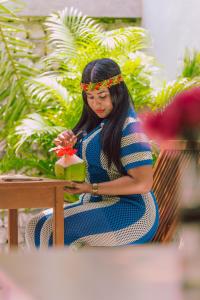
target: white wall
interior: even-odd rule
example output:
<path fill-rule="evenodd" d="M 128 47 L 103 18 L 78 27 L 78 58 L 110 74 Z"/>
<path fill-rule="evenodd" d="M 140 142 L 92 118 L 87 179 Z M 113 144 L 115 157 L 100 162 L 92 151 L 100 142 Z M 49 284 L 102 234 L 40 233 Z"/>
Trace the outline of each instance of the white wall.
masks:
<path fill-rule="evenodd" d="M 22 14 L 24 15 L 41 16 L 45 16 L 52 12 L 52 11 L 61 10 L 65 7 L 68 6 L 68 7 L 72 6 L 79 9 L 85 14 L 95 17 L 105 16 L 106 17 L 141 17 L 141 0 L 22 0 L 26 3 L 26 7 Z"/>
<path fill-rule="evenodd" d="M 143 0 L 142 14 L 143 16 L 143 26 L 149 30 L 153 43 L 153 48 L 152 50 L 160 64 L 164 66 L 164 69 L 162 74 L 163 78 L 170 79 L 174 79 L 180 69 L 180 62 L 183 57 L 184 51 L 186 47 L 195 48 L 200 51 L 200 0 Z"/>

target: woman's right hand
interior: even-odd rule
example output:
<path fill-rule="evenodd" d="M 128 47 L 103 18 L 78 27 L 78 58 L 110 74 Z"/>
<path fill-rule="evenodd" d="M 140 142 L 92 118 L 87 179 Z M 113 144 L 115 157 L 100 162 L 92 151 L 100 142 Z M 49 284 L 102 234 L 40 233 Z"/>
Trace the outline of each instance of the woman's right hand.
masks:
<path fill-rule="evenodd" d="M 76 144 L 77 140 L 77 138 L 73 132 L 72 130 L 67 130 L 63 132 L 58 135 L 54 140 L 55 145 L 57 146 L 61 146 L 65 147 L 68 146 L 72 147 Z"/>

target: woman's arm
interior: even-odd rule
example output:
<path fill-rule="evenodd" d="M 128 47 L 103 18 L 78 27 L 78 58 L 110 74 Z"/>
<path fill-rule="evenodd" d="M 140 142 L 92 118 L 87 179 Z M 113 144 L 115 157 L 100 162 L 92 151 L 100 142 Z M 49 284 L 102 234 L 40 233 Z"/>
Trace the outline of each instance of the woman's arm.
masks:
<path fill-rule="evenodd" d="M 120 195 L 139 194 L 143 194 L 148 193 L 151 189 L 153 181 L 153 173 L 152 166 L 148 165 L 128 170 L 128 175 L 119 178 L 111 181 L 106 182 L 98 183 L 98 195 L 111 195 L 115 196 Z M 88 193 L 92 193 L 92 185 L 84 182 L 85 183 L 75 183 L 75 188 L 70 188 L 66 188 L 66 191 L 72 194 Z M 70 187 L 71 183 L 69 181 L 69 185 L 67 184 Z"/>
<path fill-rule="evenodd" d="M 152 166 L 142 166 L 132 169 L 128 170 L 128 174 L 127 176 L 123 176 L 119 178 L 112 181 L 100 183 L 98 185 L 98 193 L 101 195 L 121 195 L 138 194 L 142 194 L 147 193 L 151 190 L 153 182 L 153 173 Z"/>

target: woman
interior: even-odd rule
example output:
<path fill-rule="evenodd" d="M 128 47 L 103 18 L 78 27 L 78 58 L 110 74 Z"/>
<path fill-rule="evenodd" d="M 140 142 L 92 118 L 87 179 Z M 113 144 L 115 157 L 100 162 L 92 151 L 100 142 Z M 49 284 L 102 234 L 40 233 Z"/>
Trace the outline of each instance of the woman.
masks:
<path fill-rule="evenodd" d="M 84 104 L 82 115 L 78 123 L 72 131 L 68 130 L 60 134 L 55 140 L 56 146 L 72 144 L 78 149 L 78 155 L 85 160 L 87 167 L 86 182 L 82 183 L 66 182 L 72 188 L 66 188 L 67 193 L 80 194 L 79 201 L 64 208 L 64 235 L 65 245 L 81 243 L 93 246 L 117 246 L 146 243 L 152 240 L 157 230 L 158 224 L 158 210 L 155 198 L 151 191 L 152 183 L 152 159 L 150 147 L 147 140 L 140 127 L 136 114 L 132 105 L 130 96 L 119 67 L 113 60 L 105 58 L 90 62 L 83 71 L 81 87 Z M 31 219 L 27 226 L 26 233 L 26 239 L 29 247 L 46 247 L 52 245 L 52 210 L 47 210 Z M 83 134 L 77 141 L 76 134 L 81 130 Z"/>

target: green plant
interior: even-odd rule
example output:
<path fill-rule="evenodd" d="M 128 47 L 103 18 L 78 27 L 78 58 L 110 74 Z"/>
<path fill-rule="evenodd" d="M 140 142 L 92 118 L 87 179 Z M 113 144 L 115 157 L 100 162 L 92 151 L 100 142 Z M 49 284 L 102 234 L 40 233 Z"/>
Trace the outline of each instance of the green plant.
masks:
<path fill-rule="evenodd" d="M 18 12 L 19 6 L 19 1 L 7 1 L 5 0 L 0 2 L 0 113 L 1 117 L 0 126 L 1 130 L 0 135 L 0 139 L 5 138 L 10 128 L 12 128 L 15 122 L 29 110 L 29 97 L 25 85 L 25 81 L 31 76 L 37 74 L 37 70 L 34 66 L 32 61 L 34 57 L 32 53 L 32 49 L 33 45 L 28 41 L 21 37 L 25 32 L 23 28 L 21 19 L 16 16 L 15 12 Z M 12 6 L 12 11 L 10 8 L 10 4 L 16 4 Z"/>
<path fill-rule="evenodd" d="M 196 50 L 190 51 L 187 49 L 185 52 L 183 63 L 183 68 L 182 72 L 181 77 L 187 78 L 191 78 L 200 77 L 200 52 L 194 51 Z"/>
<path fill-rule="evenodd" d="M 7 136 L 7 152 L 4 156 L 0 164 L 0 170 L 4 172 L 13 169 L 29 172 L 34 171 L 35 174 L 42 174 L 48 176 L 53 176 L 53 163 L 56 159 L 48 153 L 48 149 L 52 147 L 52 141 L 57 133 L 65 128 L 72 128 L 76 123 L 80 115 L 82 107 L 81 93 L 79 85 L 83 68 L 90 60 L 103 57 L 110 57 L 117 61 L 121 67 L 123 74 L 131 92 L 134 96 L 134 101 L 136 109 L 146 105 L 151 105 L 151 67 L 155 63 L 141 51 L 148 46 L 148 39 L 144 29 L 137 27 L 132 27 L 120 28 L 109 31 L 104 31 L 102 26 L 93 19 L 83 15 L 78 11 L 71 8 L 67 8 L 62 11 L 53 14 L 48 17 L 45 23 L 46 29 L 48 33 L 48 40 L 51 51 L 47 57 L 41 59 L 41 63 L 42 69 L 32 73 L 29 72 L 23 80 L 24 93 L 26 93 L 26 104 L 18 117 L 15 123 L 10 126 Z M 12 113 L 13 106 L 9 109 Z M 12 101 L 14 106 L 16 101 Z"/>
<path fill-rule="evenodd" d="M 160 89 L 155 91 L 152 102 L 152 107 L 151 105 L 152 110 L 159 110 L 164 108 L 174 97 L 175 96 L 182 91 L 189 89 L 193 87 L 198 86 L 200 85 L 200 78 L 195 78 L 190 80 L 186 78 L 181 78 L 170 82 L 162 84 L 164 85 Z"/>
<path fill-rule="evenodd" d="M 155 68 L 155 60 L 144 53 L 149 44 L 148 33 L 141 27 L 128 27 L 105 31 L 100 23 L 89 17 L 82 15 L 79 11 L 72 8 L 68 8 L 50 15 L 46 20 L 45 24 L 50 52 L 47 56 L 41 58 L 39 68 L 34 63 L 35 59 L 32 53 L 32 45 L 16 35 L 21 34 L 20 19 L 13 13 L 16 11 L 6 6 L 19 1 L 0 1 L 0 12 L 2 19 L 0 23 L 1 32 L 0 39 L 1 48 L 0 53 L 1 66 L 0 73 L 0 106 L 1 127 L 0 142 L 5 141 L 4 154 L 0 162 L 0 172 L 6 172 L 13 170 L 34 175 L 42 175 L 53 177 L 54 173 L 53 169 L 56 157 L 48 151 L 53 145 L 53 140 L 57 133 L 67 128 L 73 128 L 80 116 L 82 105 L 80 86 L 81 74 L 84 67 L 91 60 L 104 57 L 109 57 L 113 59 L 120 65 L 124 78 L 133 97 L 135 109 L 139 110 L 146 107 L 153 110 L 160 109 L 167 104 L 174 95 L 182 90 L 199 84 L 199 79 L 183 78 L 173 82 L 165 84 L 161 90 L 153 91 L 151 83 Z"/>

